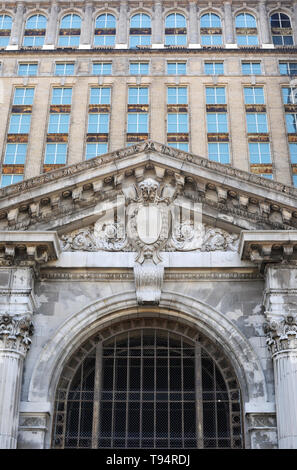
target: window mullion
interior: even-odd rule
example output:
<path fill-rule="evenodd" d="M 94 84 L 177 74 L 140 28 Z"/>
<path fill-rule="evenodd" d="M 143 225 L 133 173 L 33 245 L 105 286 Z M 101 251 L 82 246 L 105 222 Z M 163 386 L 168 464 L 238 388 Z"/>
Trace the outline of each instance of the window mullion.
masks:
<path fill-rule="evenodd" d="M 197 340 L 195 343 L 195 363 L 196 391 L 195 396 L 196 394 L 196 430 L 197 448 L 204 448 L 203 441 L 203 404 L 202 381 L 202 374 L 201 351 L 201 347 Z"/>
<path fill-rule="evenodd" d="M 102 385 L 102 353 L 103 349 L 102 346 L 102 342 L 97 344 L 96 348 L 95 371 L 95 380 L 94 395 L 93 412 L 92 435 L 92 448 L 94 449 L 98 448 L 99 429 L 100 411 L 100 397 Z"/>

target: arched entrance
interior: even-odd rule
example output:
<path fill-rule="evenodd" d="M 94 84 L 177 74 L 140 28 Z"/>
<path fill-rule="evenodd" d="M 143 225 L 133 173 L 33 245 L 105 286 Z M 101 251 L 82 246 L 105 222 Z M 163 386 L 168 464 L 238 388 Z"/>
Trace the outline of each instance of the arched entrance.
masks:
<path fill-rule="evenodd" d="M 103 329 L 87 340 L 72 356 L 64 368 L 56 392 L 52 439 L 52 448 L 243 448 L 243 436 L 240 389 L 232 367 L 222 350 L 197 329 L 170 319 L 151 317 L 121 322 Z"/>

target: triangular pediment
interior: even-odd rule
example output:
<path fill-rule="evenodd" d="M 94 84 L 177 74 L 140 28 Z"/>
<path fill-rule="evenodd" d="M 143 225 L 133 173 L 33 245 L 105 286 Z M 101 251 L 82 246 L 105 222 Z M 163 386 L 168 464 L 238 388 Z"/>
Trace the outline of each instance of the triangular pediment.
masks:
<path fill-rule="evenodd" d="M 208 226 L 218 227 L 233 233 L 243 230 L 280 230 L 297 229 L 297 189 L 284 185 L 192 154 L 181 151 L 153 141 L 147 141 L 76 164 L 46 173 L 0 190 L 0 230 L 56 231 L 61 235 L 84 227 L 93 226 L 107 206 L 112 210 L 116 207 L 114 201 L 120 196 L 130 199 L 130 191 L 146 177 L 153 177 L 163 188 L 165 192 L 174 187 L 178 194 L 175 203 L 182 206 L 185 202 L 201 205 L 203 222 Z"/>

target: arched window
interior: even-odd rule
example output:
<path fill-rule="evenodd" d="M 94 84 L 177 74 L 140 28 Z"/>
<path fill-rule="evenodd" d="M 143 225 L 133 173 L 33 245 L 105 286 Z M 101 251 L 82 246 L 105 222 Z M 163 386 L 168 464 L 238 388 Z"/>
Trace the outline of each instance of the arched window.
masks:
<path fill-rule="evenodd" d="M 59 448 L 238 448 L 243 447 L 242 436 L 240 394 L 236 378 L 223 354 L 217 352 L 216 360 L 208 353 L 204 343 L 200 342 L 200 338 L 190 339 L 174 332 L 156 328 L 143 328 L 124 332 L 103 341 L 90 342 L 83 348 L 89 351 L 83 359 L 73 358 L 71 364 L 76 370 L 72 378 L 63 373 L 57 390 L 56 397 L 52 447 Z"/>
<path fill-rule="evenodd" d="M 80 41 L 81 25 L 81 17 L 75 14 L 70 14 L 63 17 L 61 21 L 59 33 L 59 38 L 58 45 L 63 47 L 68 46 L 78 46 Z"/>
<path fill-rule="evenodd" d="M 0 47 L 6 47 L 9 43 L 11 33 L 12 23 L 12 18 L 6 14 L 2 14 L 1 16 L 0 14 Z"/>
<path fill-rule="evenodd" d="M 270 19 L 272 38 L 273 44 L 283 46 L 289 45 L 293 45 L 293 36 L 290 18 L 286 14 L 278 12 L 271 15 Z"/>
<path fill-rule="evenodd" d="M 106 13 L 101 15 L 96 18 L 95 28 L 94 43 L 95 46 L 114 46 L 115 42 L 116 32 L 116 20 L 114 16 L 108 13 Z"/>
<path fill-rule="evenodd" d="M 23 45 L 29 47 L 34 47 L 43 46 L 46 32 L 47 19 L 44 15 L 38 14 L 32 16 L 27 19 L 24 34 Z"/>
<path fill-rule="evenodd" d="M 258 45 L 258 38 L 257 25 L 256 20 L 254 16 L 248 13 L 241 13 L 236 16 L 236 20 L 235 22 L 236 26 L 236 30 L 237 44 L 240 45 Z"/>
<path fill-rule="evenodd" d="M 129 31 L 130 39 L 130 48 L 135 48 L 138 46 L 146 46 L 151 44 L 151 19 L 148 15 L 143 13 L 140 13 L 133 16 L 130 20 L 130 33 Z"/>
<path fill-rule="evenodd" d="M 187 37 L 186 18 L 182 14 L 174 13 L 167 16 L 165 22 L 165 45 L 187 45 Z"/>
<path fill-rule="evenodd" d="M 222 45 L 222 33 L 221 20 L 219 16 L 213 13 L 206 13 L 201 18 L 200 24 L 201 44 L 204 45 Z"/>

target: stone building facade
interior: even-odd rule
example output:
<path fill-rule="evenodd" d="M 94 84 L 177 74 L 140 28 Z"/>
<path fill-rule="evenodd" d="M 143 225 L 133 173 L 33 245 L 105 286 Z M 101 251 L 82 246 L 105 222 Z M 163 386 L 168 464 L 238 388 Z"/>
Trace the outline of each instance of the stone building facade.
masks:
<path fill-rule="evenodd" d="M 135 1 L 129 0 L 105 1 L 4 2 L 0 12 L 0 112 L 1 171 L 0 217 L 0 448 L 297 448 L 296 366 L 297 356 L 296 282 L 297 218 L 297 123 L 296 80 L 297 4 L 293 1 Z"/>

